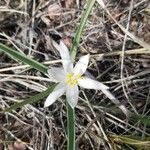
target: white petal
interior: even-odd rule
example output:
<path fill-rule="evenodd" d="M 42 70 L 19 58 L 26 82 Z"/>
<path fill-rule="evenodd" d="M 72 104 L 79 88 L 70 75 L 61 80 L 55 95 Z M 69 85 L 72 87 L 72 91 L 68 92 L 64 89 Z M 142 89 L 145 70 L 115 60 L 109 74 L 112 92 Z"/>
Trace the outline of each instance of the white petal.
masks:
<path fill-rule="evenodd" d="M 63 69 L 64 68 L 59 68 L 53 67 L 50 69 L 48 69 L 48 73 L 50 77 L 51 77 L 57 81 L 61 82 L 66 80 L 64 79 L 66 78 L 65 75 L 65 73 Z"/>
<path fill-rule="evenodd" d="M 90 55 L 88 54 L 86 55 L 81 57 L 75 66 L 73 70 L 73 73 L 82 75 L 83 74 L 84 74 L 88 66 L 89 60 Z"/>
<path fill-rule="evenodd" d="M 44 107 L 47 107 L 54 103 L 59 97 L 63 95 L 66 89 L 64 84 L 60 83 L 54 88 L 54 89 L 52 93 L 50 93 L 50 94 L 47 98 L 44 104 Z"/>
<path fill-rule="evenodd" d="M 79 92 L 78 86 L 71 87 L 67 86 L 66 93 L 67 100 L 70 106 L 73 108 L 77 105 L 78 100 Z"/>
<path fill-rule="evenodd" d="M 63 67 L 65 71 L 66 72 L 70 72 L 70 71 L 73 67 L 73 66 L 70 56 L 69 51 L 65 44 L 61 41 L 60 40 L 60 44 L 57 44 L 57 43 L 53 41 L 53 43 L 54 47 L 58 50 L 61 56 L 62 60 Z"/>
<path fill-rule="evenodd" d="M 118 105 L 118 106 L 127 117 L 129 115 L 129 111 L 128 110 L 124 105 L 120 105 L 120 104 L 119 100 L 114 97 L 112 93 L 111 95 L 111 92 L 105 89 L 102 89 L 102 91 L 114 104 Z"/>
<path fill-rule="evenodd" d="M 119 101 L 112 95 L 110 91 L 103 89 L 102 90 L 102 91 L 111 101 L 117 105 L 119 104 Z"/>
<path fill-rule="evenodd" d="M 126 116 L 129 116 L 130 112 L 129 111 L 124 105 L 119 105 L 121 106 L 118 106 Z"/>
<path fill-rule="evenodd" d="M 104 89 L 108 89 L 110 88 L 100 82 L 97 81 L 86 77 L 84 77 L 79 79 L 78 78 L 78 82 L 79 86 L 80 86 L 87 89 L 93 89 L 100 90 Z"/>

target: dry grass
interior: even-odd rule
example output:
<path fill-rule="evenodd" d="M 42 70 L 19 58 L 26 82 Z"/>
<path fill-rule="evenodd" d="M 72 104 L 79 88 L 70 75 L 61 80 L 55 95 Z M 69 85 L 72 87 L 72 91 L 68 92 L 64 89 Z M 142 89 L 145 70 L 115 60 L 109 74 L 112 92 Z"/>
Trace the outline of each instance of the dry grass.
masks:
<path fill-rule="evenodd" d="M 88 70 L 88 75 L 98 80 L 107 84 L 110 88 L 112 93 L 118 98 L 120 102 L 127 106 L 129 110 L 137 114 L 148 116 L 150 115 L 149 109 L 150 103 L 150 53 L 149 49 L 150 37 L 150 7 L 149 0 L 104 0 L 107 11 L 103 9 L 96 3 L 92 11 L 85 29 L 83 33 L 82 39 L 78 53 L 78 56 L 88 53 L 92 55 Z M 70 48 L 75 33 L 75 29 L 79 24 L 82 12 L 85 6 L 85 0 L 81 1 L 77 0 L 60 0 L 56 1 L 52 0 L 43 0 L 39 1 L 31 0 L 0 0 L 0 40 L 7 45 L 14 48 L 19 51 L 38 61 L 46 64 L 50 66 L 60 66 L 60 58 L 58 53 L 53 47 L 51 43 L 51 39 L 57 40 L 62 39 Z M 148 138 L 150 135 L 150 126 L 134 120 L 125 117 L 116 106 L 99 91 L 87 90 L 81 89 L 79 101 L 76 111 L 77 144 L 80 150 L 95 150 L 102 149 L 106 150 L 113 149 L 115 150 L 120 149 L 141 149 L 146 150 L 150 149 L 150 143 Z M 64 96 L 47 109 L 43 108 L 43 101 L 32 105 L 27 105 L 10 113 L 0 113 L 0 149 L 17 150 L 31 149 L 36 150 L 66 149 L 66 109 Z M 4 54 L 0 52 L 0 109 L 2 110 L 14 103 L 31 96 L 46 89 L 53 80 L 32 69 L 27 65 L 23 65 L 15 61 Z M 140 142 L 140 145 L 134 144 Z"/>

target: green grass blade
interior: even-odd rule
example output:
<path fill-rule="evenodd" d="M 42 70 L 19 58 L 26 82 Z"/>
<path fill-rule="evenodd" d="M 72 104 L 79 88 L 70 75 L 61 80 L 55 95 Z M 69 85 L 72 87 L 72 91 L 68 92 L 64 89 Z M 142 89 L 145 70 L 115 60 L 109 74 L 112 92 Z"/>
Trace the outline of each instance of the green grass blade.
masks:
<path fill-rule="evenodd" d="M 85 26 L 89 15 L 94 5 L 95 1 L 96 0 L 88 0 L 87 4 L 86 5 L 86 9 L 82 16 L 79 27 L 78 28 L 76 32 L 75 39 L 74 37 L 73 45 L 70 51 L 71 51 L 71 56 L 72 60 L 75 60 L 76 55 L 78 46 L 79 46 L 80 41 L 82 32 Z M 75 144 L 75 114 L 74 109 L 71 108 L 69 104 L 67 104 L 67 123 L 68 133 L 67 150 L 74 150 L 76 149 Z"/>
<path fill-rule="evenodd" d="M 96 0 L 88 0 L 87 4 L 86 5 L 86 9 L 81 18 L 80 24 L 78 28 L 77 29 L 75 37 L 73 41 L 73 45 L 71 49 L 71 56 L 72 60 L 74 60 L 76 56 L 77 50 L 79 46 L 80 41 L 82 32 L 86 24 L 88 17 L 89 16 L 92 9 L 94 5 Z"/>
<path fill-rule="evenodd" d="M 133 114 L 133 116 L 132 114 L 130 118 L 135 121 L 139 121 L 144 124 L 148 126 L 150 126 L 150 116 L 138 115 Z"/>
<path fill-rule="evenodd" d="M 113 140 L 117 139 L 118 143 L 116 141 L 116 144 L 120 144 L 120 147 L 121 145 L 123 150 L 123 145 L 126 144 L 133 146 L 136 150 L 137 149 L 141 150 L 143 148 L 144 148 L 143 150 L 149 150 L 150 148 L 150 142 L 149 137 L 145 137 L 143 140 L 141 137 L 132 136 L 128 135 L 110 135 L 110 138 L 114 139 Z"/>
<path fill-rule="evenodd" d="M 16 59 L 21 61 L 26 64 L 27 64 L 36 69 L 40 71 L 40 72 L 47 73 L 47 67 L 36 61 L 30 58 L 29 58 L 25 55 L 21 54 L 21 53 L 16 51 L 13 49 L 8 47 L 1 43 L 0 44 L 0 51 L 4 51 L 3 52 L 8 54 L 10 56 Z"/>
<path fill-rule="evenodd" d="M 5 109 L 4 112 L 11 112 L 11 111 L 16 109 L 22 107 L 27 104 L 31 104 L 37 102 L 41 100 L 45 97 L 49 95 L 49 93 L 51 93 L 56 85 L 57 84 L 55 84 L 51 86 L 46 90 L 31 97 L 26 99 L 27 100 L 21 101 L 23 102 L 16 103 L 8 108 Z"/>
<path fill-rule="evenodd" d="M 68 128 L 67 129 L 68 137 L 67 150 L 75 150 L 75 114 L 74 109 L 72 109 L 70 105 L 67 103 L 67 124 Z"/>

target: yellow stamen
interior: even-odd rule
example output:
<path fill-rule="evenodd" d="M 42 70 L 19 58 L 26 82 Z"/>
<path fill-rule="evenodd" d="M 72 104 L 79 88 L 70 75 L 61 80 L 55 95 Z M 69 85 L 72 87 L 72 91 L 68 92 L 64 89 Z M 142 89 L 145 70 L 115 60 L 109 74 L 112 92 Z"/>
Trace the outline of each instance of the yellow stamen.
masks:
<path fill-rule="evenodd" d="M 72 73 L 68 73 L 70 74 L 67 74 L 67 82 L 70 87 L 73 87 L 78 84 L 78 79 L 82 78 L 81 77 L 81 75 L 76 75 Z"/>

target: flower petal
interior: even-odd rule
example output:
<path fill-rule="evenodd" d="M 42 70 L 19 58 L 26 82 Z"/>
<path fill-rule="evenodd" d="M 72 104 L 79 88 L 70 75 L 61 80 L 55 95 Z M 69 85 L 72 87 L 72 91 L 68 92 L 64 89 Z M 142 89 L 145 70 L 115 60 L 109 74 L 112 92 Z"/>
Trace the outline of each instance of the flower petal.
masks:
<path fill-rule="evenodd" d="M 59 68 L 53 67 L 50 69 L 48 69 L 48 75 L 57 81 L 61 82 L 66 80 L 64 79 L 66 78 L 65 75 L 65 73 L 63 69 L 64 68 Z"/>
<path fill-rule="evenodd" d="M 81 77 L 83 78 L 78 79 L 78 82 L 79 86 L 80 86 L 87 89 L 91 89 L 100 90 L 104 89 L 108 89 L 110 88 L 100 82 L 97 81 L 86 77 Z"/>
<path fill-rule="evenodd" d="M 129 111 L 125 106 L 121 104 L 121 106 L 119 100 L 114 97 L 113 94 L 112 95 L 110 91 L 106 89 L 102 89 L 102 91 L 114 104 L 118 105 L 118 106 L 127 117 L 129 115 Z"/>
<path fill-rule="evenodd" d="M 80 74 L 80 75 L 84 74 L 88 66 L 89 60 L 89 56 L 91 55 L 88 54 L 86 55 L 81 57 L 75 66 L 73 70 L 73 73 L 76 74 Z"/>
<path fill-rule="evenodd" d="M 66 93 L 67 101 L 72 108 L 74 109 L 74 108 L 77 104 L 78 100 L 79 92 L 78 86 L 74 86 L 74 87 L 67 86 Z"/>
<path fill-rule="evenodd" d="M 73 66 L 70 56 L 69 51 L 65 44 L 61 41 L 60 40 L 60 44 L 57 44 L 57 43 L 53 41 L 53 43 L 54 47 L 58 50 L 61 56 L 62 60 L 63 67 L 66 73 L 67 72 L 71 72 L 73 67 Z"/>
<path fill-rule="evenodd" d="M 54 103 L 59 97 L 63 95 L 66 89 L 64 84 L 60 83 L 54 88 L 54 89 L 52 93 L 50 93 L 50 94 L 47 98 L 44 104 L 44 107 L 47 107 Z"/>

